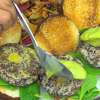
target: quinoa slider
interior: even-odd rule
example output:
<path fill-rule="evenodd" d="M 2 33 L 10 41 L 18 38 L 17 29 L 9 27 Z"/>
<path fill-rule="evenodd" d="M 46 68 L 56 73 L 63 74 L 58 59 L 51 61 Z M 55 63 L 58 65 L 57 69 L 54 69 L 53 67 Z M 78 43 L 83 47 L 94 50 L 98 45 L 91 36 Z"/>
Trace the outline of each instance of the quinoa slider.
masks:
<path fill-rule="evenodd" d="M 35 54 L 33 50 L 29 48 L 27 48 L 24 46 L 17 44 L 7 44 L 3 46 L 0 49 L 0 78 L 10 83 L 11 84 L 18 86 L 23 86 L 28 85 L 34 82 L 38 79 L 39 65 L 39 61 L 37 59 Z"/>
<path fill-rule="evenodd" d="M 43 78 L 41 82 L 41 84 L 43 87 L 44 88 L 52 95 L 57 96 L 62 96 L 60 97 L 65 96 L 70 96 L 74 94 L 80 87 L 82 84 L 82 80 L 69 80 L 65 77 L 56 76 L 52 76 L 52 77 L 48 79 L 47 77 L 43 77 Z"/>
<path fill-rule="evenodd" d="M 89 63 L 97 68 L 100 68 L 100 47 L 95 47 L 87 43 L 83 42 L 81 42 L 79 46 L 79 49 L 78 49 L 84 57 L 86 60 L 87 58 L 87 60 Z"/>
<path fill-rule="evenodd" d="M 76 91 L 80 88 L 82 84 L 84 79 L 86 79 L 87 75 L 87 73 L 83 66 L 82 62 L 77 59 L 73 57 L 69 54 L 62 56 L 60 56 L 58 57 L 59 61 L 63 64 L 64 64 L 66 68 L 68 68 L 73 75 L 73 79 L 71 80 L 70 80 L 63 76 L 58 75 L 54 75 L 50 77 L 46 77 L 48 76 L 42 73 L 41 76 L 43 77 L 40 77 L 40 82 L 42 87 L 47 90 L 49 94 L 60 97 L 66 96 L 70 96 L 74 95 Z M 42 70 L 41 72 L 43 72 Z"/>

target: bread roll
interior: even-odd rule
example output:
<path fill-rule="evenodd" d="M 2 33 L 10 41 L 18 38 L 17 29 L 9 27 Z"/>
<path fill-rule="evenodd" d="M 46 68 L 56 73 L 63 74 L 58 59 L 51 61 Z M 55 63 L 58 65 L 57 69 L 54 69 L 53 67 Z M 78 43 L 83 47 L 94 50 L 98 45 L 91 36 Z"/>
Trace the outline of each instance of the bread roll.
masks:
<path fill-rule="evenodd" d="M 77 28 L 74 23 L 66 18 L 67 17 L 55 16 L 57 17 L 52 17 L 47 19 L 40 27 L 39 31 L 36 35 L 36 39 L 38 42 L 40 46 L 41 47 L 45 50 L 46 50 L 56 55 L 62 55 L 68 52 L 75 50 L 77 48 L 79 40 L 79 33 Z"/>
<path fill-rule="evenodd" d="M 19 23 L 17 22 L 16 24 L 6 31 L 5 31 L 2 33 L 0 33 L 0 46 L 8 43 L 18 43 L 20 41 L 21 35 L 21 27 Z"/>
<path fill-rule="evenodd" d="M 93 27 L 99 24 L 100 24 L 100 2 L 99 4 L 100 0 L 64 0 L 63 5 L 64 15 L 66 16 L 70 19 L 77 25 L 79 29 L 83 29 Z"/>
<path fill-rule="evenodd" d="M 97 4 L 96 15 L 96 20 L 97 24 L 99 24 L 100 26 L 100 0 L 97 0 Z"/>

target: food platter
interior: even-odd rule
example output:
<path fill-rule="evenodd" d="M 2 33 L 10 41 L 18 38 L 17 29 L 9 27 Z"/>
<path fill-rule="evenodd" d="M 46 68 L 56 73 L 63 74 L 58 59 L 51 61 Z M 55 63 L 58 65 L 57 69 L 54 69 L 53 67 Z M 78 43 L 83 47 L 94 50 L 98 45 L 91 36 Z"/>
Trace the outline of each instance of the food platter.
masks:
<path fill-rule="evenodd" d="M 28 0 L 23 3 L 22 0 L 19 6 L 25 17 L 34 35 L 36 40 L 40 47 L 45 51 L 50 53 L 57 58 L 60 63 L 64 65 L 64 67 L 70 71 L 73 76 L 73 79 L 69 79 L 65 76 L 61 76 L 61 72 L 57 73 L 56 72 L 59 68 L 55 69 L 55 67 L 52 63 L 53 72 L 52 72 L 44 67 L 42 67 L 37 55 L 32 44 L 31 38 L 25 30 L 21 26 L 18 19 L 15 25 L 0 35 L 0 99 L 5 100 L 95 100 L 100 94 L 100 37 L 100 0 L 94 1 L 96 0 L 33 0 Z"/>

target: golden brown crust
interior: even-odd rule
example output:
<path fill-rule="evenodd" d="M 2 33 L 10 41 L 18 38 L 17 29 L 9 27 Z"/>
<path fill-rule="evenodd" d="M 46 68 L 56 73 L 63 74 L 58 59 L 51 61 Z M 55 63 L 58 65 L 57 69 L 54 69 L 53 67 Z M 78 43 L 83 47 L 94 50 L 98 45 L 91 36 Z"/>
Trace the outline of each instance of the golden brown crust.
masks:
<path fill-rule="evenodd" d="M 52 17 L 47 19 L 41 26 L 39 31 L 40 32 L 36 34 L 36 38 L 39 44 L 40 42 L 48 48 L 50 52 L 54 54 L 59 55 L 65 54 L 65 53 L 70 51 L 75 50 L 78 44 L 79 37 L 79 33 L 76 26 L 72 23 L 74 22 L 72 22 L 65 17 L 57 16 L 56 17 Z M 38 38 L 41 34 L 44 40 L 45 38 L 46 43 L 44 44 L 45 43 L 41 40 L 43 39 L 38 39 Z"/>
<path fill-rule="evenodd" d="M 96 15 L 96 20 L 97 24 L 99 24 L 100 26 L 100 0 L 97 0 L 97 4 Z"/>
<path fill-rule="evenodd" d="M 100 2 L 100 0 L 64 0 L 63 5 L 64 15 L 65 15 L 69 18 L 74 22 L 75 22 L 75 23 L 80 29 L 92 27 L 97 25 L 96 22 L 96 16 L 97 2 Z M 100 9 L 100 4 L 97 5 L 99 6 L 98 9 Z M 99 13 L 100 15 L 100 12 L 98 12 Z"/>
<path fill-rule="evenodd" d="M 21 27 L 19 23 L 17 22 L 15 25 L 6 31 L 5 31 L 2 33 L 0 33 L 0 46 L 8 43 L 18 43 L 20 41 L 21 35 Z"/>
<path fill-rule="evenodd" d="M 35 37 L 40 47 L 41 47 L 45 50 L 49 52 L 50 52 L 50 48 L 48 42 L 47 41 L 41 33 L 37 33 Z"/>

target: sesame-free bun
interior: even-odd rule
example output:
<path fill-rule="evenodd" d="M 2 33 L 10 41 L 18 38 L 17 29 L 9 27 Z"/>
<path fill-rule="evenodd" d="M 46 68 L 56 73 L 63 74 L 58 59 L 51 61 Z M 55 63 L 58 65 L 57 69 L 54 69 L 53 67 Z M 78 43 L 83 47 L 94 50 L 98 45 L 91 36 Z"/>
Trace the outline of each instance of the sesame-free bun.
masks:
<path fill-rule="evenodd" d="M 99 24 L 100 24 L 100 0 L 64 0 L 63 3 L 63 9 L 64 15 L 68 17 L 70 19 L 77 25 L 79 29 L 83 29 L 93 27 Z"/>
<path fill-rule="evenodd" d="M 8 43 L 18 43 L 20 41 L 21 35 L 21 27 L 19 23 L 17 22 L 16 24 L 7 30 L 2 33 L 0 33 L 0 46 Z"/>
<path fill-rule="evenodd" d="M 36 39 L 40 46 L 41 47 L 45 50 L 46 50 L 56 55 L 62 55 L 66 53 L 71 51 L 76 50 L 76 49 L 78 45 L 79 39 L 79 33 L 77 28 L 74 23 L 70 20 L 63 16 L 54 16 L 56 17 L 51 17 L 46 20 L 43 24 L 41 24 L 39 31 L 36 35 Z"/>
<path fill-rule="evenodd" d="M 97 24 L 99 24 L 100 26 L 100 0 L 97 0 L 97 4 L 96 15 L 96 20 Z"/>

